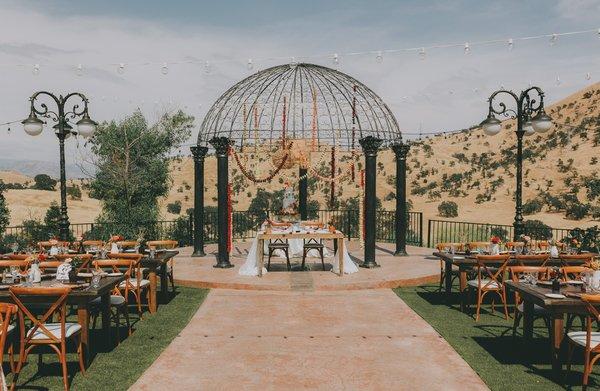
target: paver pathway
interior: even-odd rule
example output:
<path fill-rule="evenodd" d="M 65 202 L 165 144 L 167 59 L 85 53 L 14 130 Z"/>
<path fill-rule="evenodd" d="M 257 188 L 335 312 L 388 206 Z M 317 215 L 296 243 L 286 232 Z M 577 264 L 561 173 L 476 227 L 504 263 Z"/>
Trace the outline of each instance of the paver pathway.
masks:
<path fill-rule="evenodd" d="M 487 390 L 486 386 L 468 365 L 435 331 L 390 290 L 385 289 L 354 291 L 301 291 L 283 292 L 227 290 L 212 290 L 189 324 L 133 386 L 132 390 L 423 390 Z"/>

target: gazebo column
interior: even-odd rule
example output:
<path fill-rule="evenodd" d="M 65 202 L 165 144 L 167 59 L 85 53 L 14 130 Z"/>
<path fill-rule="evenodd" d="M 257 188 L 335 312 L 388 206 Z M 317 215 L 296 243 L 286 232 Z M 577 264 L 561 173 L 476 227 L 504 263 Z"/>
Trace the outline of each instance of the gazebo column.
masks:
<path fill-rule="evenodd" d="M 360 266 L 366 268 L 372 268 L 379 267 L 375 260 L 376 222 L 376 162 L 378 150 L 382 143 L 381 139 L 372 136 L 368 136 L 359 140 L 363 150 L 365 158 L 365 211 L 364 215 L 365 219 L 364 223 L 365 231 L 364 256 L 363 262 Z"/>
<path fill-rule="evenodd" d="M 299 208 L 300 218 L 304 221 L 308 219 L 307 214 L 307 193 L 308 189 L 307 176 L 307 169 L 300 166 L 299 171 L 299 179 L 300 177 L 299 186 Z"/>
<path fill-rule="evenodd" d="M 213 267 L 220 268 L 228 268 L 233 267 L 229 260 L 229 254 L 227 250 L 228 230 L 228 207 L 227 203 L 228 169 L 228 154 L 229 148 L 232 143 L 230 139 L 226 137 L 215 137 L 210 140 L 210 144 L 215 148 L 217 159 L 217 194 L 218 202 L 217 206 L 218 224 L 218 247 L 217 264 Z"/>
<path fill-rule="evenodd" d="M 410 146 L 401 142 L 393 145 L 392 146 L 396 160 L 396 199 L 395 222 L 395 241 L 396 245 L 395 256 L 407 256 L 406 248 L 407 218 L 408 218 L 406 204 L 406 159 Z"/>
<path fill-rule="evenodd" d="M 192 257 L 202 257 L 206 255 L 204 251 L 204 160 L 208 150 L 208 147 L 198 146 L 192 146 L 191 149 L 194 160 L 194 216 L 193 249 Z"/>

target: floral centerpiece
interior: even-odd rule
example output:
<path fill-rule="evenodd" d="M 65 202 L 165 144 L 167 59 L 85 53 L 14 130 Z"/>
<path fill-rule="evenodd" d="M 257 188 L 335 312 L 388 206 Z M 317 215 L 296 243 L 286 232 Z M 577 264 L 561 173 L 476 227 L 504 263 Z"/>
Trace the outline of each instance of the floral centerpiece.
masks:
<path fill-rule="evenodd" d="M 493 255 L 497 255 L 501 252 L 500 251 L 501 238 L 495 235 L 490 238 L 490 241 L 492 244 L 490 251 L 490 254 Z"/>

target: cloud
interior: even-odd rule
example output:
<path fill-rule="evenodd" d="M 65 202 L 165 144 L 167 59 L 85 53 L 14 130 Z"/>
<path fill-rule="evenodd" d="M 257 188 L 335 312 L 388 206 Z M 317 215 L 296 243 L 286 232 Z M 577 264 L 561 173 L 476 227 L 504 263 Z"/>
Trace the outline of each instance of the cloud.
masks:
<path fill-rule="evenodd" d="M 600 14 L 600 0 L 559 0 L 555 6 L 555 11 L 557 15 L 563 18 L 586 23 L 593 22 L 598 23 L 598 17 Z"/>

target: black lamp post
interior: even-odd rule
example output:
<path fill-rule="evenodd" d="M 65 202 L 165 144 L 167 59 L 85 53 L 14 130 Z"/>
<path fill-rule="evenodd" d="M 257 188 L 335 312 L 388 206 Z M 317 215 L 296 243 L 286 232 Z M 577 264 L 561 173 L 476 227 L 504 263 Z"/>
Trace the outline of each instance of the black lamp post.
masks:
<path fill-rule="evenodd" d="M 538 87 L 531 87 L 521 92 L 519 96 L 512 91 L 504 90 L 499 90 L 493 93 L 488 100 L 489 104 L 489 109 L 487 118 L 481 122 L 484 132 L 489 135 L 496 135 L 502 130 L 501 121 L 494 116 L 499 115 L 515 119 L 516 117 L 517 124 L 517 128 L 515 132 L 517 137 L 517 148 L 516 163 L 517 167 L 516 176 L 516 191 L 515 195 L 516 203 L 516 209 L 514 223 L 514 239 L 517 240 L 524 231 L 524 222 L 522 210 L 522 182 L 523 160 L 523 137 L 526 135 L 533 135 L 536 131 L 543 134 L 552 128 L 552 119 L 544 112 L 544 92 Z M 494 100 L 499 94 L 504 94 L 514 99 L 517 106 L 516 111 L 512 109 L 508 109 L 506 104 L 503 102 L 498 103 L 497 108 L 494 105 Z"/>
<path fill-rule="evenodd" d="M 65 158 L 64 141 L 72 135 L 80 135 L 84 137 L 91 137 L 97 129 L 97 123 L 90 119 L 88 112 L 88 100 L 82 93 L 74 92 L 63 97 L 62 95 L 56 96 L 50 92 L 40 91 L 33 94 L 30 98 L 30 113 L 28 118 L 22 121 L 23 126 L 26 133 L 32 136 L 38 136 L 43 130 L 44 121 L 37 117 L 39 116 L 50 119 L 57 123 L 52 127 L 59 140 L 60 158 L 60 180 L 61 202 L 59 226 L 60 240 L 67 241 L 69 237 L 69 221 L 67 212 Z M 56 103 L 56 111 L 50 110 L 46 103 L 39 103 L 39 109 L 36 105 L 37 99 L 44 96 L 51 98 Z M 73 97 L 79 100 L 72 105 L 70 111 L 65 110 L 66 104 Z M 80 117 L 79 121 L 76 122 L 77 130 L 75 131 L 69 122 L 70 119 L 74 119 Z M 79 107 L 83 102 L 83 107 Z"/>

